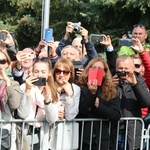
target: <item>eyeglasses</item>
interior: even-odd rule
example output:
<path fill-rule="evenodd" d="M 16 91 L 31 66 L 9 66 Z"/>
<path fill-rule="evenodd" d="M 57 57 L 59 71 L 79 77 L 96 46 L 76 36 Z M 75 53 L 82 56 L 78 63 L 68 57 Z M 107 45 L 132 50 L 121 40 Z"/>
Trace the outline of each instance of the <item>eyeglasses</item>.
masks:
<path fill-rule="evenodd" d="M 139 67 L 143 64 L 134 64 L 135 68 L 141 68 Z"/>
<path fill-rule="evenodd" d="M 0 59 L 0 64 L 4 64 L 8 61 L 6 59 Z"/>
<path fill-rule="evenodd" d="M 61 73 L 62 71 L 63 73 L 63 75 L 66 76 L 72 71 L 66 70 L 64 70 L 56 69 L 55 72 L 56 75 L 60 75 Z"/>
<path fill-rule="evenodd" d="M 132 27 L 135 28 L 139 27 L 145 29 L 145 26 L 141 24 L 137 24 Z"/>
<path fill-rule="evenodd" d="M 40 58 L 36 57 L 38 58 L 34 58 L 33 61 L 35 62 L 39 61 L 43 61 L 46 62 L 51 60 L 47 57 L 44 57 Z"/>

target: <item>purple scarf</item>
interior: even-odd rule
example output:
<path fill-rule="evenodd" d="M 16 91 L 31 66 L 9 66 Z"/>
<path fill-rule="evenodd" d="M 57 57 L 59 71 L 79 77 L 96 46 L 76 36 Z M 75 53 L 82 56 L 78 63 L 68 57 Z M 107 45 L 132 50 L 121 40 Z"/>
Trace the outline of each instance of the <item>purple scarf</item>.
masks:
<path fill-rule="evenodd" d="M 6 83 L 3 81 L 0 85 L 0 110 L 3 111 L 4 111 L 3 99 L 6 93 Z"/>

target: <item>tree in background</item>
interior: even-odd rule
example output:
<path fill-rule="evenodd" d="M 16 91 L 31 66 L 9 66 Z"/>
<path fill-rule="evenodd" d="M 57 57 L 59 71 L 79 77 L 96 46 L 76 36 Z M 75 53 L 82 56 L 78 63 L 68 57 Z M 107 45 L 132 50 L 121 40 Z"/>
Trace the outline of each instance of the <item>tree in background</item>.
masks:
<path fill-rule="evenodd" d="M 89 34 L 94 33 L 100 34 L 103 33 L 107 35 L 111 35 L 113 44 L 117 46 L 118 42 L 118 38 L 129 31 L 131 31 L 134 24 L 141 23 L 145 25 L 149 30 L 150 24 L 149 26 L 150 18 L 149 13 L 150 1 L 145 0 L 141 1 L 133 0 L 118 0 L 120 1 L 112 0 L 57 0 L 51 1 L 50 12 L 50 25 L 54 30 L 54 34 L 55 40 L 60 40 L 65 31 L 66 22 L 70 21 L 75 22 L 81 22 L 83 26 L 89 30 Z M 38 42 L 40 41 L 41 35 L 42 6 L 42 0 L 0 0 L 0 29 L 6 29 L 10 31 L 15 32 L 16 37 L 18 41 L 20 49 L 27 47 L 33 47 L 37 46 Z"/>

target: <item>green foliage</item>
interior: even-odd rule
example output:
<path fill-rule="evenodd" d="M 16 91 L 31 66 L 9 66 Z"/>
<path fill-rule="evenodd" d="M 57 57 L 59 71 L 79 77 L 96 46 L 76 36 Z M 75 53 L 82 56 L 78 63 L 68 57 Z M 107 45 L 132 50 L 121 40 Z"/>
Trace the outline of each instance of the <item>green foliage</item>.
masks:
<path fill-rule="evenodd" d="M 150 19 L 150 8 L 149 10 L 150 4 L 149 0 L 136 1 L 138 0 L 118 0 L 120 1 L 114 0 L 54 0 L 50 2 L 50 17 L 49 26 L 54 29 L 54 34 L 55 40 L 60 40 L 65 32 L 66 23 L 69 21 L 74 22 L 81 22 L 83 27 L 85 27 L 89 32 L 89 34 L 94 33 L 100 34 L 103 33 L 107 35 L 111 35 L 112 41 L 117 48 L 118 44 L 118 39 L 125 33 L 132 30 L 132 25 L 139 23 L 145 24 L 148 29 L 150 33 L 149 25 Z M 1 17 L 0 25 L 0 29 L 7 29 L 7 30 L 15 33 L 20 47 L 22 49 L 26 47 L 35 47 L 39 43 L 41 36 L 42 7 L 43 0 L 0 0 L 0 19 Z M 98 51 L 103 50 L 103 47 L 96 46 Z"/>

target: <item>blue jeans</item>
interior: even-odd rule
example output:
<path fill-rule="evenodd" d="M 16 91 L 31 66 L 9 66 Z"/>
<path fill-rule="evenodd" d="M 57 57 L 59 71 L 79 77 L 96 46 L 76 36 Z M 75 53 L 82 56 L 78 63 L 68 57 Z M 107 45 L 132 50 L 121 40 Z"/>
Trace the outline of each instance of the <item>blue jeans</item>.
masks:
<path fill-rule="evenodd" d="M 126 135 L 119 133 L 118 142 L 118 150 L 124 150 L 125 144 L 125 137 L 124 136 Z"/>

